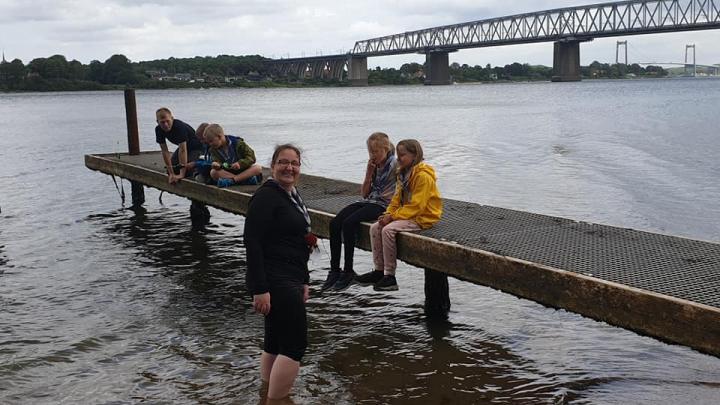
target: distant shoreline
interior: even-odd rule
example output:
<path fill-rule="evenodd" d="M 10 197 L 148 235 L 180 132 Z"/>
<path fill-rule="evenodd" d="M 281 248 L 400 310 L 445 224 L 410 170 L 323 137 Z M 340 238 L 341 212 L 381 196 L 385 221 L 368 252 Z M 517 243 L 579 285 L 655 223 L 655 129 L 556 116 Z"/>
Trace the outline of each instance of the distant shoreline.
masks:
<path fill-rule="evenodd" d="M 198 90 L 205 89 L 246 89 L 299 88 L 326 88 L 351 87 L 350 83 L 346 82 L 325 83 L 321 82 L 311 83 L 282 83 L 266 81 L 258 82 L 236 83 L 232 85 L 200 85 L 150 86 L 105 85 L 97 83 L 86 85 L 80 84 L 63 88 L 56 87 L 8 90 L 0 90 L 2 94 L 27 93 L 66 92 L 99 91 L 117 91 L 132 88 L 138 90 L 185 90 L 194 89 Z M 641 80 L 654 79 L 716 79 L 720 76 L 667 76 L 661 77 L 647 76 L 617 78 L 611 77 L 589 78 L 583 78 L 582 81 Z M 518 80 L 499 79 L 486 81 L 464 81 L 454 82 L 449 85 L 465 85 L 527 83 L 547 83 L 551 80 L 516 79 Z M 425 86 L 421 81 L 413 83 L 370 83 L 367 87 L 406 86 Z"/>

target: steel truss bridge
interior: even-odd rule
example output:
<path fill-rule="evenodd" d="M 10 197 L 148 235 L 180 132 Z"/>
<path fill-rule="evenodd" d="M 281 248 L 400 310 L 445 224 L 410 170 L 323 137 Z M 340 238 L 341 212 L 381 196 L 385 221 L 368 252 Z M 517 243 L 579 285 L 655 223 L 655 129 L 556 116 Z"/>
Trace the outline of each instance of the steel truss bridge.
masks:
<path fill-rule="evenodd" d="M 362 79 L 362 74 L 367 75 L 367 67 L 353 69 L 350 61 L 369 57 L 413 53 L 425 53 L 438 75 L 443 76 L 448 69 L 441 66 L 447 59 L 447 53 L 462 49 L 554 41 L 555 45 L 554 68 L 559 77 L 566 77 L 570 80 L 579 80 L 579 43 L 602 37 L 621 36 L 712 29 L 720 29 L 720 0 L 635 0 L 603 3 L 599 4 L 555 9 L 430 28 L 358 41 L 351 52 L 345 55 L 333 55 L 325 57 L 327 70 L 331 61 L 343 56 L 347 59 L 348 75 L 355 79 Z M 437 84 L 444 84 L 445 80 L 440 76 Z M 310 60 L 314 58 L 298 58 L 294 61 Z M 277 60 L 280 65 L 284 64 L 283 60 Z"/>
<path fill-rule="evenodd" d="M 421 52 L 438 49 L 458 49 L 562 40 L 562 39 L 589 40 L 593 38 L 720 28 L 720 0 L 647 0 L 617 2 L 557 9 L 430 28 L 355 42 L 352 55 L 374 56 Z"/>
<path fill-rule="evenodd" d="M 341 80 L 348 61 L 348 55 L 345 54 L 335 55 L 281 59 L 272 61 L 272 69 L 274 73 L 283 76 L 291 74 L 299 78 L 311 77 L 311 78 L 334 79 Z"/>

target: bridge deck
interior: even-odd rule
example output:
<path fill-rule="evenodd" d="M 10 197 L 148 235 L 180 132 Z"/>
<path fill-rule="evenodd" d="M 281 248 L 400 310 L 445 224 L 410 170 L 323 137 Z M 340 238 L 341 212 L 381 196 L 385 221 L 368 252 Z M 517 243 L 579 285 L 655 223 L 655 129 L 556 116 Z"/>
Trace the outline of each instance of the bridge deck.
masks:
<path fill-rule="evenodd" d="M 411 264 L 449 274 L 460 279 L 491 287 L 550 306 L 565 309 L 667 341 L 686 345 L 720 357 L 720 244 L 577 221 L 454 200 L 445 199 L 444 219 L 433 228 L 416 234 L 403 234 L 398 238 L 399 258 Z M 223 189 L 186 180 L 175 186 L 168 185 L 159 152 L 146 152 L 139 155 L 85 155 L 87 168 L 115 175 L 192 199 L 235 213 L 244 214 L 255 186 L 240 186 Z M 312 213 L 313 229 L 319 236 L 328 237 L 328 221 L 343 207 L 357 198 L 358 184 L 304 174 L 299 189 Z M 368 249 L 369 242 L 366 231 L 360 238 L 358 247 Z"/>

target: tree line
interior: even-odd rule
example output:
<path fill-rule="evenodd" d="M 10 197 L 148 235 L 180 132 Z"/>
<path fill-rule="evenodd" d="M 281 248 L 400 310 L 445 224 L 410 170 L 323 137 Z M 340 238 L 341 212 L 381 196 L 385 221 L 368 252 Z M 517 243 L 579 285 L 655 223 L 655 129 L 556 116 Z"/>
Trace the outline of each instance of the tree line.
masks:
<path fill-rule="evenodd" d="M 252 72 L 259 76 L 267 76 L 264 61 L 267 59 L 257 55 L 247 56 L 236 56 L 222 55 L 215 57 L 175 58 L 138 62 L 131 62 L 125 55 L 117 54 L 102 62 L 95 60 L 86 65 L 76 60 L 68 61 L 64 55 L 56 55 L 46 58 L 36 58 L 26 65 L 18 58 L 8 62 L 0 63 L 0 90 L 10 91 L 83 90 L 113 89 L 129 85 L 140 88 L 161 88 L 182 87 L 193 85 L 186 81 L 158 80 L 158 77 L 171 78 L 179 73 L 206 78 L 209 84 L 220 85 L 224 78 L 244 76 Z M 148 72 L 156 73 L 155 77 Z"/>
<path fill-rule="evenodd" d="M 0 91 L 41 91 L 113 89 L 129 86 L 140 88 L 166 88 L 212 86 L 283 85 L 347 85 L 345 81 L 313 79 L 283 78 L 273 77 L 266 64 L 268 59 L 258 55 L 241 56 L 221 55 L 214 57 L 174 58 L 137 62 L 131 62 L 125 55 L 117 54 L 102 62 L 95 60 L 86 65 L 76 60 L 69 61 L 62 55 L 34 59 L 26 65 L 19 59 L 0 63 Z M 540 65 L 521 64 L 517 62 L 500 67 L 488 64 L 484 66 L 453 63 L 449 68 L 452 82 L 524 81 L 549 80 L 552 76 L 552 68 Z M 622 78 L 632 75 L 640 77 L 663 77 L 668 74 L 662 67 L 618 64 L 605 64 L 595 61 L 588 66 L 580 67 L 583 78 Z M 398 68 L 377 68 L 369 70 L 369 84 L 423 84 L 426 66 L 418 63 L 407 63 Z M 172 80 L 177 75 L 186 75 L 184 80 Z"/>
<path fill-rule="evenodd" d="M 484 66 L 452 63 L 449 68 L 451 81 L 459 83 L 503 81 L 549 81 L 553 75 L 553 68 L 541 65 L 520 64 L 516 62 L 502 66 L 493 67 L 489 64 Z M 628 65 L 620 64 L 604 64 L 596 61 L 587 66 L 581 67 L 581 76 L 586 79 L 610 79 L 625 78 L 631 75 L 638 77 L 664 77 L 669 73 L 660 66 L 648 66 L 644 68 L 637 64 Z M 369 84 L 418 84 L 424 82 L 424 72 L 426 68 L 423 64 L 415 63 L 405 63 L 399 69 L 389 68 L 382 69 L 378 67 L 369 71 Z"/>

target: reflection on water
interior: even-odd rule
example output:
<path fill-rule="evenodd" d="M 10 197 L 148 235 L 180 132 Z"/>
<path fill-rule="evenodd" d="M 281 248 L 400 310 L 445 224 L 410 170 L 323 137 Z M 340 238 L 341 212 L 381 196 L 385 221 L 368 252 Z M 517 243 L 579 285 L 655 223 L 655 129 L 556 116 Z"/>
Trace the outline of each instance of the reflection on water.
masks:
<path fill-rule="evenodd" d="M 209 224 L 192 226 L 188 200 L 165 194 L 160 204 L 157 190 L 147 189 L 144 209 L 123 209 L 111 179 L 83 167 L 82 153 L 122 151 L 125 141 L 122 92 L 0 95 L 0 124 L 9 135 L 0 137 L 0 151 L 28 154 L 57 169 L 42 176 L 25 169 L 0 173 L 1 206 L 0 243 L 0 403 L 263 403 L 258 364 L 263 332 L 262 318 L 253 313 L 244 282 L 243 218 L 214 210 Z M 718 105 L 720 81 L 621 81 L 562 85 L 537 84 L 349 89 L 295 89 L 164 91 L 138 93 L 142 149 L 154 149 L 154 109 L 172 100 L 179 117 L 189 122 L 216 121 L 251 142 L 261 163 L 266 163 L 275 144 L 293 140 L 305 148 L 303 171 L 359 182 L 365 162 L 364 141 L 369 133 L 382 129 L 397 138 L 419 137 L 429 160 L 438 170 L 443 195 L 474 202 L 720 241 L 717 137 L 720 115 L 708 113 L 696 105 Z M 450 279 L 452 309 L 446 322 L 432 322 L 423 315 L 423 271 L 401 264 L 398 271 L 399 292 L 381 293 L 355 286 L 341 293 L 318 294 L 325 274 L 326 261 L 311 264 L 311 298 L 308 304 L 310 346 L 291 399 L 296 404 L 541 403 L 605 404 L 714 403 L 720 394 L 720 360 L 562 311 L 548 308 L 486 288 Z M 363 272 L 373 267 L 369 252 L 356 252 L 356 270 Z M 97 128 L 119 128 L 116 134 L 97 135 Z"/>

